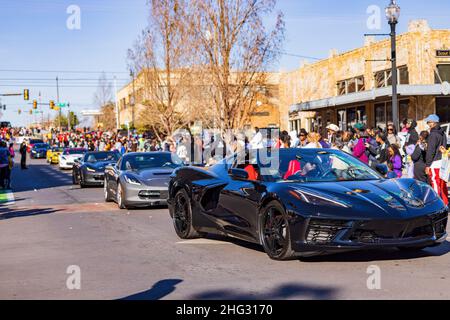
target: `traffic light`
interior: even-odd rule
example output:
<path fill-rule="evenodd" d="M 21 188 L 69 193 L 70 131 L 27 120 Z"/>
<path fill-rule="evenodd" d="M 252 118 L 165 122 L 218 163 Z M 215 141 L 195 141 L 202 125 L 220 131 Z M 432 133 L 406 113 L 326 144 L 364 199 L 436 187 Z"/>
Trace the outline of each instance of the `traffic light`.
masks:
<path fill-rule="evenodd" d="M 38 106 L 37 100 L 33 100 L 33 109 L 37 109 L 37 104 Z"/>
<path fill-rule="evenodd" d="M 53 109 L 51 110 L 55 109 L 55 103 L 52 99 L 50 102 L 50 109 Z"/>
<path fill-rule="evenodd" d="M 33 110 L 30 110 L 29 113 L 31 116 L 33 114 Z"/>
<path fill-rule="evenodd" d="M 18 111 L 19 116 L 20 115 L 22 111 L 21 110 L 20 108 Z"/>
<path fill-rule="evenodd" d="M 24 89 L 24 94 L 23 92 L 24 99 L 25 101 L 29 101 L 29 89 Z"/>

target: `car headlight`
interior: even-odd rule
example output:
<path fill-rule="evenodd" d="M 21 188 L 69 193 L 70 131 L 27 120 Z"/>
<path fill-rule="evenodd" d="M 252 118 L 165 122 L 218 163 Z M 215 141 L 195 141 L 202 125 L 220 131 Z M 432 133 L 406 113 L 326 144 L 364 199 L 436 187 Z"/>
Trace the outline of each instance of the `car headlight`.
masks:
<path fill-rule="evenodd" d="M 94 173 L 97 171 L 95 169 L 88 167 L 86 167 L 86 169 L 88 172 L 92 172 Z"/>
<path fill-rule="evenodd" d="M 290 193 L 292 195 L 299 200 L 300 200 L 309 204 L 316 205 L 321 206 L 319 205 L 335 206 L 340 207 L 347 208 L 351 207 L 349 205 L 341 201 L 329 198 L 313 193 L 302 190 L 297 189 L 295 190 L 291 190 Z"/>
<path fill-rule="evenodd" d="M 129 184 L 136 185 L 141 185 L 140 181 L 137 179 L 133 177 L 125 175 L 124 177 L 125 181 Z"/>

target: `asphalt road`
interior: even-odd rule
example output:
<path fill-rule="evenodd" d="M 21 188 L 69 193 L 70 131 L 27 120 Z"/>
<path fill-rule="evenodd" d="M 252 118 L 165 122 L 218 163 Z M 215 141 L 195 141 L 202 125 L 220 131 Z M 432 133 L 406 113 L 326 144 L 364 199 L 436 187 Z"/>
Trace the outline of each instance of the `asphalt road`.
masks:
<path fill-rule="evenodd" d="M 253 299 L 450 299 L 450 243 L 416 253 L 406 253 L 395 250 L 360 252 L 285 262 L 271 261 L 259 247 L 240 242 L 214 238 L 186 241 L 177 238 L 166 208 L 134 210 L 119 210 L 115 204 L 104 203 L 102 188 L 81 189 L 77 186 L 72 186 L 70 172 L 62 172 L 57 167 L 46 164 L 44 160 L 31 160 L 28 171 L 15 168 L 13 176 L 13 194 L 3 195 L 7 202 L 0 203 L 0 299 Z M 368 271 L 369 266 L 378 266 L 381 273 L 380 289 L 367 289 Z M 81 288 L 69 290 L 67 283 L 69 266 L 79 266 Z"/>

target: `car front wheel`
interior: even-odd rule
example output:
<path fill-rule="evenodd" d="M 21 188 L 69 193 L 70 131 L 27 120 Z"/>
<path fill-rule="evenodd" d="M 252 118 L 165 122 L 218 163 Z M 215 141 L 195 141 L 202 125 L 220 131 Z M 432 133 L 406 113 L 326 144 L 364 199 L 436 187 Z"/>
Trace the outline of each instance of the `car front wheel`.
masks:
<path fill-rule="evenodd" d="M 295 253 L 292 249 L 290 236 L 289 225 L 286 213 L 283 207 L 278 202 L 274 201 L 271 202 L 264 208 L 260 217 L 260 241 L 267 255 L 274 260 L 289 260 L 295 258 Z"/>
<path fill-rule="evenodd" d="M 127 209 L 127 205 L 126 205 L 124 197 L 125 197 L 124 192 L 122 185 L 118 181 L 117 196 L 117 202 L 119 209 Z"/>
<path fill-rule="evenodd" d="M 195 230 L 192 223 L 192 210 L 190 198 L 187 192 L 183 189 L 176 193 L 174 201 L 174 206 L 173 222 L 175 230 L 178 236 L 182 239 L 192 239 L 201 237 L 203 235 Z"/>

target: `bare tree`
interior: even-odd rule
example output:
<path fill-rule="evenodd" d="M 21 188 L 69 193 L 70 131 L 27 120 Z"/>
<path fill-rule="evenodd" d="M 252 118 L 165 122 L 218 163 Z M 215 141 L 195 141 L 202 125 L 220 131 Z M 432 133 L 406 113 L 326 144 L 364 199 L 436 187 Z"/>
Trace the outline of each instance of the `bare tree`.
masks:
<path fill-rule="evenodd" d="M 277 0 L 197 0 L 192 2 L 193 12 L 197 13 L 195 20 L 196 35 L 202 56 L 202 61 L 201 65 L 205 66 L 203 79 L 214 85 L 208 87 L 215 110 L 216 121 L 222 130 L 243 128 L 253 111 L 257 108 L 256 99 L 267 82 L 267 76 L 265 72 L 277 60 L 284 38 L 285 27 L 282 14 L 278 12 L 274 26 L 271 30 L 267 30 L 263 20 L 265 16 L 273 12 Z"/>
<path fill-rule="evenodd" d="M 194 51 L 192 37 L 192 26 L 187 0 L 148 0 L 150 8 L 149 25 L 142 33 L 128 53 L 131 68 L 137 74 L 136 87 L 144 91 L 140 102 L 146 107 L 140 115 L 141 121 L 151 127 L 155 133 L 161 136 L 172 135 L 175 131 L 188 125 L 193 119 L 192 106 L 189 102 L 188 96 L 192 86 L 192 60 L 194 56 Z"/>
<path fill-rule="evenodd" d="M 102 115 L 96 118 L 98 123 L 102 123 L 105 130 L 115 129 L 116 125 L 116 114 L 113 101 L 113 91 L 111 82 L 107 78 L 106 73 L 103 72 L 100 76 L 98 80 L 98 86 L 93 98 L 95 104 L 101 109 Z"/>
<path fill-rule="evenodd" d="M 100 76 L 98 80 L 98 86 L 93 98 L 95 104 L 100 108 L 113 102 L 113 93 L 112 86 L 111 82 L 109 82 L 105 73 L 103 72 Z"/>

